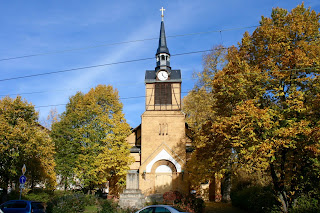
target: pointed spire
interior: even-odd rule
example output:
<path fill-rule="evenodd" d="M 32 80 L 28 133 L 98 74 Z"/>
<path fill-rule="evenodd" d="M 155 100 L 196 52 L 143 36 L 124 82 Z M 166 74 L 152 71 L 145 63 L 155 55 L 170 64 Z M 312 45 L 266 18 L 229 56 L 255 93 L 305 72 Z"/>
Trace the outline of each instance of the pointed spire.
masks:
<path fill-rule="evenodd" d="M 163 8 L 159 10 L 162 11 L 162 15 L 161 16 L 162 18 L 160 31 L 159 44 L 157 51 L 156 55 L 157 54 L 162 53 L 166 53 L 170 55 L 169 51 L 167 47 L 165 31 L 164 23 L 163 18 L 164 17 L 163 14 L 164 9 Z"/>

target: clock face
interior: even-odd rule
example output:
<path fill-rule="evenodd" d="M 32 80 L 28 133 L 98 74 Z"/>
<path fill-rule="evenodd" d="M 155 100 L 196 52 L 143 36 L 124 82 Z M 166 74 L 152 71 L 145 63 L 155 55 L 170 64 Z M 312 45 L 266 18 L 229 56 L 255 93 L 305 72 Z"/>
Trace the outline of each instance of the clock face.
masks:
<path fill-rule="evenodd" d="M 162 71 L 158 72 L 157 76 L 159 80 L 164 81 L 162 80 L 167 80 L 168 78 L 168 73 L 165 71 Z"/>

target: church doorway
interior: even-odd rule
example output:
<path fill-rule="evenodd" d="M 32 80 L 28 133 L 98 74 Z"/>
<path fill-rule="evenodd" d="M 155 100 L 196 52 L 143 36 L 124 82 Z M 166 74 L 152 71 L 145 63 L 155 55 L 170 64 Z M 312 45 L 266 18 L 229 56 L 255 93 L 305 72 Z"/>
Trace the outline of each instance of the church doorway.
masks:
<path fill-rule="evenodd" d="M 172 178 L 173 180 L 172 174 L 173 174 L 172 170 L 169 166 L 165 165 L 161 165 L 157 167 L 155 171 L 155 189 L 156 193 L 160 193 L 162 194 L 164 193 L 172 190 Z"/>

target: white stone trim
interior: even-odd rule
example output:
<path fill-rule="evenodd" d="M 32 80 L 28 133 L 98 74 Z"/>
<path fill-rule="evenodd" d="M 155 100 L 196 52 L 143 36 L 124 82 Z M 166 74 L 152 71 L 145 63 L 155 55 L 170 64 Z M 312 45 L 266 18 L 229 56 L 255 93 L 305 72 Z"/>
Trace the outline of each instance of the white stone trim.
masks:
<path fill-rule="evenodd" d="M 166 165 L 161 165 L 157 167 L 155 171 L 155 173 L 172 173 L 172 171 L 170 167 Z"/>
<path fill-rule="evenodd" d="M 181 172 L 181 166 L 167 151 L 163 149 L 150 163 L 146 166 L 146 172 L 149 173 L 151 172 L 152 167 L 154 164 L 156 162 L 160 160 L 167 160 L 171 162 L 175 165 L 177 172 Z"/>

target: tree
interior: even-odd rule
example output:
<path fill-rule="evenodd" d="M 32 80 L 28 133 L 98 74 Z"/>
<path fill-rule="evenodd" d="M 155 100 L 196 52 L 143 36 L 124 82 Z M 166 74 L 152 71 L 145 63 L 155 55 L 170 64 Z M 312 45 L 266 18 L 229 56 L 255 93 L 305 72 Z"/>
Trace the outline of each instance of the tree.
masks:
<path fill-rule="evenodd" d="M 204 91 L 211 97 L 209 102 L 211 115 L 209 119 L 202 121 L 200 127 L 192 124 L 196 135 L 203 135 L 195 139 L 196 147 L 200 147 L 204 156 L 208 157 L 213 152 L 217 154 L 211 156 L 212 162 L 211 167 L 222 169 L 225 162 L 232 161 L 234 166 L 238 165 L 250 172 L 262 171 L 271 177 L 273 186 L 282 204 L 282 209 L 285 213 L 293 206 L 294 200 L 302 194 L 319 187 L 319 163 L 320 143 L 319 139 L 320 121 L 319 103 L 320 99 L 320 77 L 319 73 L 320 61 L 319 14 L 309 8 L 307 10 L 302 3 L 290 12 L 279 7 L 272 10 L 271 18 L 262 17 L 260 25 L 252 34 L 245 33 L 242 40 L 238 47 L 230 47 L 225 57 L 226 64 L 206 62 L 215 75 L 201 75 L 202 88 L 198 87 L 186 97 L 185 106 L 189 119 L 196 116 L 199 112 L 193 108 L 188 101 L 193 99 L 194 95 Z M 217 151 L 216 147 L 221 147 L 217 150 L 222 151 L 224 147 L 232 151 L 228 153 L 222 152 L 223 156 Z M 214 55 L 218 52 L 214 51 L 209 55 Z"/>
<path fill-rule="evenodd" d="M 221 45 L 213 48 L 210 54 L 204 55 L 203 59 L 204 61 L 204 68 L 202 72 L 195 75 L 198 81 L 194 88 L 183 100 L 183 110 L 186 115 L 186 120 L 190 128 L 190 137 L 191 137 L 195 148 L 190 159 L 187 164 L 191 182 L 194 189 L 201 183 L 209 181 L 207 180 L 214 181 L 215 176 L 221 176 L 222 173 L 226 172 L 229 162 L 224 159 L 228 159 L 231 153 L 230 149 L 223 143 L 219 143 L 217 138 L 212 130 L 211 125 L 217 118 L 218 113 L 214 110 L 219 109 L 214 106 L 216 98 L 212 94 L 212 80 L 219 71 L 219 68 L 224 67 L 226 62 L 226 48 Z M 220 153 L 213 156 L 212 153 Z"/>
<path fill-rule="evenodd" d="M 28 180 L 27 183 L 32 188 L 38 183 L 44 184 L 49 188 L 54 188 L 55 184 L 55 175 L 54 168 L 55 164 L 54 159 L 54 146 L 50 137 L 48 130 L 41 126 L 38 121 L 38 114 L 35 110 L 33 105 L 23 100 L 18 96 L 14 99 L 6 97 L 0 100 L 0 181 L 1 186 L 6 194 L 9 185 L 13 188 L 13 184 L 18 185 L 22 167 L 24 163 L 27 168 L 26 176 Z"/>
<path fill-rule="evenodd" d="M 82 187 L 91 191 L 98 186 L 109 181 L 114 189 L 125 184 L 126 173 L 132 161 L 130 154 L 130 150 L 126 138 L 130 132 L 130 126 L 126 123 L 122 109 L 122 105 L 119 101 L 118 92 L 111 87 L 113 86 L 98 85 L 96 88 L 92 89 L 86 94 L 79 92 L 75 95 L 71 97 L 69 102 L 66 107 L 66 111 L 60 116 L 60 121 L 53 124 L 52 129 L 52 135 L 57 151 L 56 157 L 57 167 L 57 173 L 62 176 L 66 188 L 69 184 L 68 181 L 79 180 Z"/>

